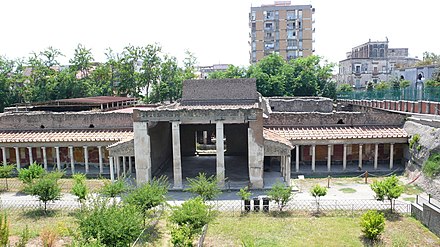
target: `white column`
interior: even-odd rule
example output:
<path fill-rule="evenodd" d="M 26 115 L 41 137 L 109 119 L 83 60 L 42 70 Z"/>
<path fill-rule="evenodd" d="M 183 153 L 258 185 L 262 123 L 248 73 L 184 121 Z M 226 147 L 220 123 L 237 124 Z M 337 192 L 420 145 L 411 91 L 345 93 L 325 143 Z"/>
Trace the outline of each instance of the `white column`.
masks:
<path fill-rule="evenodd" d="M 70 158 L 71 168 L 72 176 L 75 172 L 74 156 L 74 153 L 73 146 L 69 146 L 68 149 L 69 147 L 69 154 Z"/>
<path fill-rule="evenodd" d="M 123 161 L 122 159 L 123 173 L 124 177 L 126 174 L 126 156 L 122 156 Z"/>
<path fill-rule="evenodd" d="M 114 162 L 113 157 L 110 156 L 109 159 L 110 176 L 110 178 L 113 183 L 114 179 Z"/>
<path fill-rule="evenodd" d="M 286 165 L 285 160 L 286 162 L 285 157 L 286 156 L 280 156 L 280 172 L 283 178 L 285 179 L 285 163 Z"/>
<path fill-rule="evenodd" d="M 363 158 L 362 151 L 363 147 L 362 144 L 359 144 L 359 162 L 358 166 L 361 170 L 362 168 L 362 156 Z"/>
<path fill-rule="evenodd" d="M 390 163 L 389 165 L 390 169 L 393 169 L 393 165 L 394 153 L 394 145 L 392 142 L 390 145 Z"/>
<path fill-rule="evenodd" d="M 315 158 L 316 152 L 316 145 L 312 145 L 312 172 L 315 172 L 315 160 L 316 156 Z"/>
<path fill-rule="evenodd" d="M 343 168 L 344 172 L 346 170 L 347 160 L 347 144 L 344 144 L 343 147 Z"/>
<path fill-rule="evenodd" d="M 103 162 L 102 147 L 100 146 L 96 146 L 98 147 L 99 157 L 99 173 L 102 174 L 103 172 Z"/>
<path fill-rule="evenodd" d="M 295 168 L 296 172 L 299 172 L 300 166 L 299 164 L 300 160 L 300 147 L 301 146 L 297 145 L 295 147 L 296 151 L 295 149 L 296 154 L 295 161 Z"/>
<path fill-rule="evenodd" d="M 375 144 L 375 148 L 374 161 L 374 169 L 376 170 L 378 166 L 378 144 Z"/>
<path fill-rule="evenodd" d="M 29 163 L 30 165 L 33 164 L 33 158 L 32 151 L 32 147 L 26 147 L 28 148 L 29 156 Z"/>
<path fill-rule="evenodd" d="M 55 147 L 56 152 L 56 156 L 57 170 L 60 171 L 61 171 L 61 168 L 60 155 L 59 147 Z"/>
<path fill-rule="evenodd" d="M 289 187 L 291 183 L 290 179 L 291 181 L 291 156 L 289 155 L 285 157 L 286 161 L 286 171 L 285 169 L 286 177 L 286 182 Z"/>
<path fill-rule="evenodd" d="M 327 160 L 327 169 L 329 173 L 331 170 L 331 155 L 332 145 L 328 145 L 328 149 Z"/>
<path fill-rule="evenodd" d="M 131 175 L 132 171 L 132 156 L 129 156 L 128 164 L 129 166 L 129 172 Z"/>
<path fill-rule="evenodd" d="M 17 171 L 20 170 L 21 165 L 20 164 L 20 158 L 19 147 L 13 147 L 15 148 L 16 158 Z"/>
<path fill-rule="evenodd" d="M 89 160 L 88 155 L 88 148 L 87 146 L 83 146 L 84 152 L 84 158 L 85 172 L 86 174 L 89 173 L 89 165 L 88 158 Z"/>
<path fill-rule="evenodd" d="M 46 147 L 41 147 L 42 150 L 43 160 L 44 169 L 47 171 L 48 168 L 47 159 Z"/>
<path fill-rule="evenodd" d="M 118 180 L 120 177 L 120 156 L 116 156 L 115 158 L 116 160 L 115 164 L 116 168 L 116 173 Z"/>
<path fill-rule="evenodd" d="M 217 122 L 216 123 L 216 169 L 217 179 L 219 180 L 219 184 L 220 186 L 224 186 L 225 171 L 224 156 L 224 127 L 223 122 L 219 121 Z"/>
<path fill-rule="evenodd" d="M 7 165 L 6 154 L 6 148 L 5 147 L 1 147 L 2 152 L 3 164 L 5 167 Z"/>
<path fill-rule="evenodd" d="M 173 122 L 171 123 L 172 127 L 172 141 L 173 163 L 173 168 L 174 186 L 172 186 L 176 189 L 181 189 L 182 187 L 182 177 L 181 156 L 180 135 L 180 123 L 178 122 Z"/>

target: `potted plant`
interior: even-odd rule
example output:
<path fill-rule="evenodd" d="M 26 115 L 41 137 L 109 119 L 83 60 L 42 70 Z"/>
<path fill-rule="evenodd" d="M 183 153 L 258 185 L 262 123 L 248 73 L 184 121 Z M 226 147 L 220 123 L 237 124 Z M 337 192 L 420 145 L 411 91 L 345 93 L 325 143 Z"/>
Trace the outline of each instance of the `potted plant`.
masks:
<path fill-rule="evenodd" d="M 247 186 L 243 188 L 242 187 L 238 193 L 237 191 L 237 195 L 241 197 L 241 198 L 244 202 L 244 208 L 245 212 L 249 212 L 251 208 L 251 204 L 250 200 L 252 193 L 250 192 L 248 187 Z"/>

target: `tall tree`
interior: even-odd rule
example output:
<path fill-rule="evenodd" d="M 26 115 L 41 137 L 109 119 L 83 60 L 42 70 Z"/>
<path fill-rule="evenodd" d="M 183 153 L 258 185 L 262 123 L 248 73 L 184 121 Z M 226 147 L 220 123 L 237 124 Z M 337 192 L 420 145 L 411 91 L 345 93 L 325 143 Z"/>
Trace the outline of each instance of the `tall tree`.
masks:
<path fill-rule="evenodd" d="M 157 44 L 152 45 L 150 44 L 145 47 L 139 47 L 139 57 L 142 62 L 142 64 L 139 70 L 138 81 L 138 88 L 140 89 L 144 88 L 146 97 L 145 101 L 149 101 L 150 88 L 157 85 L 159 81 L 161 69 L 161 47 Z M 159 90 L 155 96 L 159 99 Z"/>
<path fill-rule="evenodd" d="M 68 61 L 71 63 L 71 67 L 75 72 L 79 73 L 78 77 L 80 78 L 78 79 L 88 79 L 89 77 L 90 72 L 92 68 L 93 56 L 91 49 L 87 49 L 84 45 L 80 44 L 78 44 L 74 51 L 74 55 L 73 58 Z"/>

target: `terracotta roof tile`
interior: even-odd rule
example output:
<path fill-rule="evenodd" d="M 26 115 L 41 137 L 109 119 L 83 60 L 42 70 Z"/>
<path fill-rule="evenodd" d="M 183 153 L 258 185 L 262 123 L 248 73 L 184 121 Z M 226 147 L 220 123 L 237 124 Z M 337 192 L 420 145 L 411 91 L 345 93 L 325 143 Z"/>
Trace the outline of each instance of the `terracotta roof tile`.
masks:
<path fill-rule="evenodd" d="M 128 129 L 122 130 L 97 130 L 93 129 L 77 130 L 64 130 L 24 130 L 16 131 L 6 130 L 0 131 L 0 143 L 24 143 L 59 142 L 94 142 L 98 141 L 107 142 L 116 142 L 128 139 L 133 138 L 133 131 Z"/>
<path fill-rule="evenodd" d="M 355 139 L 368 138 L 372 139 L 385 138 L 407 138 L 408 135 L 404 129 L 400 127 L 376 126 L 367 126 L 349 127 L 343 126 L 345 127 L 269 127 L 268 129 L 289 140 L 324 140 L 347 139 Z"/>
<path fill-rule="evenodd" d="M 273 131 L 269 129 L 264 128 L 263 131 L 263 135 L 265 140 L 268 140 L 280 143 L 290 147 L 291 148 L 293 148 L 289 140 Z"/>

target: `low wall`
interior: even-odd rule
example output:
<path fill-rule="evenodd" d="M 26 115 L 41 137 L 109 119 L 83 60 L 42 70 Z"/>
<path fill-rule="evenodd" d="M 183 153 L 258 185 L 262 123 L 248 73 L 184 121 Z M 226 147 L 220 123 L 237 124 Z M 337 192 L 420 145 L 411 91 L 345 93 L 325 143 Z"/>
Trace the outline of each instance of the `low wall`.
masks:
<path fill-rule="evenodd" d="M 387 100 L 350 100 L 342 99 L 337 101 L 340 103 L 351 104 L 369 107 L 380 108 L 380 109 L 396 111 L 412 113 L 429 114 L 436 115 L 440 115 L 440 102 L 426 101 L 409 101 L 401 100 L 397 101 Z"/>
<path fill-rule="evenodd" d="M 273 112 L 327 112 L 332 112 L 333 108 L 333 102 L 330 98 L 316 97 L 272 97 L 268 98 L 272 113 Z"/>
<path fill-rule="evenodd" d="M 435 234 L 440 237 L 440 208 L 436 208 L 435 206 L 428 204 L 423 204 L 423 206 L 413 203 L 411 206 L 411 213 L 413 217 L 414 217 L 427 227 Z"/>

